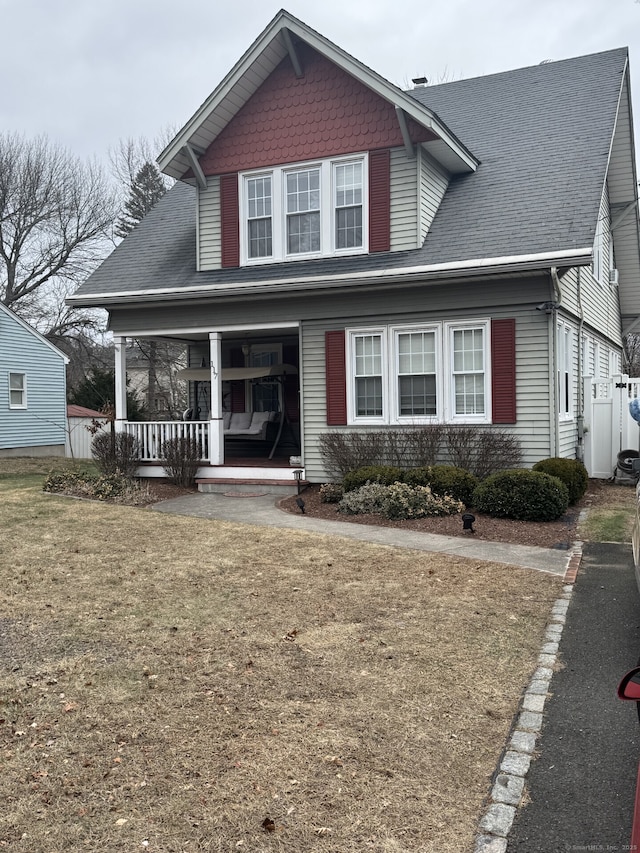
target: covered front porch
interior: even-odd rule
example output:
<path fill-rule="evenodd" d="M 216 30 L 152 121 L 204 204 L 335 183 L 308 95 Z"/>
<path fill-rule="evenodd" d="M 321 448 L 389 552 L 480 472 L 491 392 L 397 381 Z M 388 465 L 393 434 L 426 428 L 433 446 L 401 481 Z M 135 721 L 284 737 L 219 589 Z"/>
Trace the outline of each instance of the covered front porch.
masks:
<path fill-rule="evenodd" d="M 135 437 L 141 464 L 137 475 L 145 477 L 164 477 L 164 447 L 169 440 L 184 438 L 194 441 L 199 449 L 201 463 L 197 475 L 199 489 L 215 491 L 242 486 L 294 490 L 305 476 L 300 435 L 299 370 L 299 349 L 298 329 L 280 328 L 225 329 L 181 337 L 187 351 L 186 364 L 175 371 L 176 380 L 185 383 L 187 404 L 180 420 L 130 421 L 127 416 L 127 338 L 115 336 L 115 429 Z"/>

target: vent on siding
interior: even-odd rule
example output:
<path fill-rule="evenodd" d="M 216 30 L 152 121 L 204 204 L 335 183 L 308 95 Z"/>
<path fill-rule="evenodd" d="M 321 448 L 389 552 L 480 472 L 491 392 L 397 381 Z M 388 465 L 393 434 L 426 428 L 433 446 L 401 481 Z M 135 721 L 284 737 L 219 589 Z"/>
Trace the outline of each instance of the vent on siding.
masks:
<path fill-rule="evenodd" d="M 238 267 L 240 262 L 239 217 L 238 178 L 236 174 L 220 176 L 220 194 L 222 241 L 222 267 Z"/>
<path fill-rule="evenodd" d="M 345 335 L 344 329 L 337 331 L 329 331 L 325 333 L 326 390 L 326 397 L 327 425 L 346 425 L 347 421 L 346 386 Z"/>
<path fill-rule="evenodd" d="M 516 423 L 516 376 L 515 353 L 515 319 L 494 319 L 491 326 L 492 388 L 492 423 Z"/>

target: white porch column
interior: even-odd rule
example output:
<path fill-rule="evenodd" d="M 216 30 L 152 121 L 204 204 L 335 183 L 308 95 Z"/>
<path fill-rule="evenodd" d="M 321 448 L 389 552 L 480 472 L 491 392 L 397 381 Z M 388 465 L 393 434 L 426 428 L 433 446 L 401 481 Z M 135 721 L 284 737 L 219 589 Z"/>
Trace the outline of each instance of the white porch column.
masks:
<path fill-rule="evenodd" d="M 224 443 L 222 405 L 222 389 L 221 366 L 222 357 L 221 346 L 222 336 L 220 332 L 209 332 L 210 350 L 211 392 L 210 405 L 211 409 L 209 427 L 209 460 L 211 465 L 222 465 L 224 461 Z"/>
<path fill-rule="evenodd" d="M 123 431 L 125 422 L 127 421 L 126 374 L 126 337 L 114 336 L 115 356 L 115 431 Z"/>

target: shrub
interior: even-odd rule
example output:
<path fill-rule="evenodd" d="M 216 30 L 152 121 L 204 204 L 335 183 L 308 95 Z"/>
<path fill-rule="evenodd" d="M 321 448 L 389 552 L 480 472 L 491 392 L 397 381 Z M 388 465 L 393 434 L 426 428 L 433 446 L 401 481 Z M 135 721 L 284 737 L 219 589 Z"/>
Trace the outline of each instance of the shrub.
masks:
<path fill-rule="evenodd" d="M 201 450 L 200 443 L 195 439 L 183 437 L 177 437 L 163 442 L 163 469 L 169 481 L 173 484 L 187 488 L 195 485 L 196 475 L 201 462 Z"/>
<path fill-rule="evenodd" d="M 322 503 L 338 503 L 342 498 L 344 494 L 344 489 L 340 484 L 330 483 L 321 484 L 319 491 L 320 499 Z"/>
<path fill-rule="evenodd" d="M 588 473 L 583 463 L 575 459 L 559 458 L 555 457 L 542 460 L 534 464 L 533 469 L 558 478 L 566 485 L 569 495 L 569 504 L 575 504 L 585 493 L 588 486 Z"/>
<path fill-rule="evenodd" d="M 358 488 L 346 493 L 339 503 L 338 510 L 347 514 L 356 514 L 379 513 L 383 512 L 384 503 L 387 493 L 387 486 L 379 483 L 375 483 L 368 482 Z"/>
<path fill-rule="evenodd" d="M 458 513 L 464 509 L 462 503 L 447 495 L 443 496 L 435 495 L 429 486 L 414 486 L 397 481 L 389 485 L 368 482 L 364 485 L 345 494 L 339 505 L 339 511 L 350 514 L 379 513 L 390 519 L 410 519 L 428 516 L 447 515 Z"/>
<path fill-rule="evenodd" d="M 85 483 L 94 479 L 91 475 L 81 469 L 52 469 L 46 476 L 43 486 L 43 491 L 51 493 L 57 493 L 72 492 L 77 489 Z"/>
<path fill-rule="evenodd" d="M 522 454 L 519 439 L 507 430 L 493 427 L 489 428 L 479 428 L 475 426 L 447 425 L 444 429 L 444 442 L 446 450 L 447 461 L 452 465 L 470 472 L 480 480 L 500 470 L 512 469 L 521 464 Z"/>
<path fill-rule="evenodd" d="M 463 511 L 464 507 L 462 503 L 449 495 L 435 495 L 429 486 L 418 485 L 414 486 L 405 483 L 397 482 L 387 487 L 387 493 L 383 503 L 382 513 L 388 518 L 405 519 L 418 518 L 428 516 L 452 515 Z"/>
<path fill-rule="evenodd" d="M 374 429 L 364 432 L 342 430 L 323 434 L 319 442 L 322 458 L 328 472 L 332 477 L 344 478 L 348 472 L 367 466 L 378 465 L 390 465 L 404 468 L 425 467 L 445 462 L 470 472 L 479 479 L 504 468 L 513 468 L 521 463 L 521 450 L 518 438 L 505 428 L 431 424 L 404 428 L 392 427 Z"/>
<path fill-rule="evenodd" d="M 431 478 L 432 466 L 424 466 L 426 467 L 411 468 L 403 472 L 401 481 L 413 486 L 429 486 L 431 483 Z"/>
<path fill-rule="evenodd" d="M 149 503 L 150 497 L 148 486 L 143 486 L 118 472 L 97 477 L 83 470 L 59 470 L 53 469 L 46 477 L 43 487 L 44 492 L 63 494 L 94 499 L 139 505 Z"/>
<path fill-rule="evenodd" d="M 358 488 L 364 485 L 368 482 L 373 483 L 380 483 L 386 485 L 402 480 L 402 470 L 393 466 L 375 465 L 368 465 L 349 472 L 345 476 L 343 482 L 344 491 L 348 492 Z"/>
<path fill-rule="evenodd" d="M 569 499 L 567 487 L 557 478 L 542 472 L 525 469 L 513 469 L 491 475 L 476 488 L 473 497 L 473 504 L 476 510 L 492 516 L 531 521 L 549 521 L 557 519 L 567 510 Z"/>
<path fill-rule="evenodd" d="M 107 475 L 119 472 L 126 477 L 133 477 L 138 467 L 139 452 L 138 443 L 134 437 L 128 433 L 111 431 L 97 434 L 92 441 L 92 454 L 101 473 Z"/>
<path fill-rule="evenodd" d="M 472 506 L 474 491 L 478 485 L 478 479 L 471 473 L 455 466 L 437 465 L 430 468 L 430 485 L 433 492 L 439 495 L 449 495 L 461 502 L 466 506 Z"/>
<path fill-rule="evenodd" d="M 321 455 L 329 473 L 342 479 L 348 472 L 364 466 L 374 465 L 385 459 L 386 449 L 386 432 L 377 430 L 364 432 L 344 431 L 331 432 L 321 435 L 319 443 Z"/>

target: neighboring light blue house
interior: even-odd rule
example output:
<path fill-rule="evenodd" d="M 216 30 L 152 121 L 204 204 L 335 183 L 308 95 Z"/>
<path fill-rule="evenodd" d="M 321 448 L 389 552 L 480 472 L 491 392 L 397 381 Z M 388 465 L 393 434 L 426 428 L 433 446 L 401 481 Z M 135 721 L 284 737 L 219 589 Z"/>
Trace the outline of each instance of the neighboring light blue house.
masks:
<path fill-rule="evenodd" d="M 65 355 L 7 307 L 0 303 L 0 457 L 65 455 L 66 421 L 66 366 L 68 359 Z"/>

